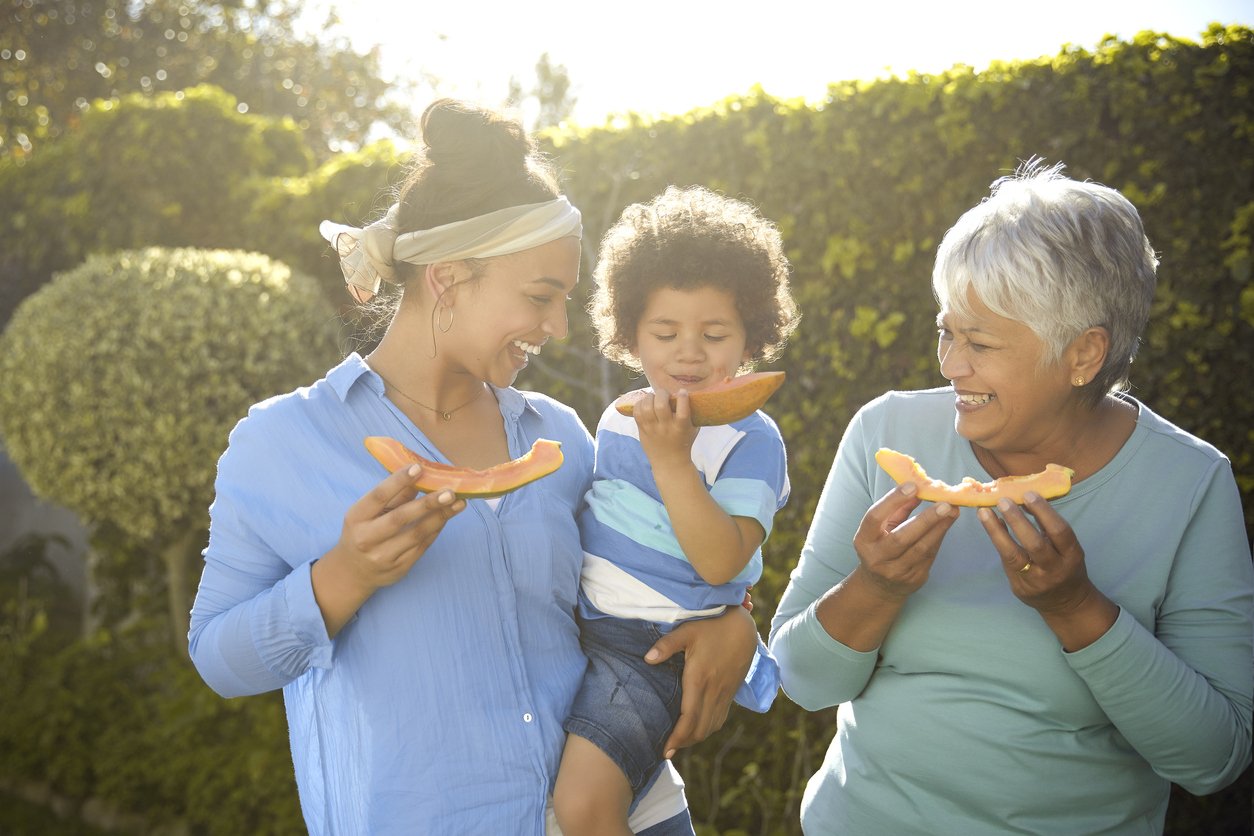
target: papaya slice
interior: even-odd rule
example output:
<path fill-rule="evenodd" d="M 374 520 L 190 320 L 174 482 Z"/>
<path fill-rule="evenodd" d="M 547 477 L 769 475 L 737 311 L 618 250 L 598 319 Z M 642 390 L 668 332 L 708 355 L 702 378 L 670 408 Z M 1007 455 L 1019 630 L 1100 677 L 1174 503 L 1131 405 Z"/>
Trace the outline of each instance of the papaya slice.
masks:
<path fill-rule="evenodd" d="M 1069 493 L 1074 470 L 1057 464 L 1048 464 L 1045 470 L 1031 475 L 1005 477 L 989 482 L 980 482 L 972 477 L 965 477 L 958 485 L 950 485 L 942 481 L 930 478 L 913 457 L 888 448 L 880 448 L 876 454 L 876 462 L 899 484 L 909 481 L 917 485 L 919 499 L 935 502 L 945 501 L 954 505 L 971 507 L 994 506 L 1004 497 L 1022 506 L 1028 492 L 1033 491 L 1046 499 L 1053 499 Z"/>
<path fill-rule="evenodd" d="M 705 389 L 688 394 L 692 421 L 695 426 L 709 426 L 729 424 L 747 417 L 763 406 L 766 402 L 783 383 L 786 375 L 783 371 L 749 373 L 724 380 Z M 634 415 L 634 403 L 649 389 L 641 389 L 621 395 L 615 402 L 615 407 L 620 414 L 630 417 Z M 672 411 L 676 408 L 677 398 L 672 394 L 670 400 Z"/>
<path fill-rule="evenodd" d="M 482 470 L 452 466 L 428 460 L 413 451 L 394 438 L 382 436 L 371 436 L 364 439 L 365 448 L 390 472 L 417 463 L 423 468 L 413 483 L 418 490 L 429 493 L 447 489 L 462 498 L 490 498 L 503 495 L 556 471 L 563 462 L 560 442 L 544 439 L 534 442 L 529 452 L 516 459 Z"/>

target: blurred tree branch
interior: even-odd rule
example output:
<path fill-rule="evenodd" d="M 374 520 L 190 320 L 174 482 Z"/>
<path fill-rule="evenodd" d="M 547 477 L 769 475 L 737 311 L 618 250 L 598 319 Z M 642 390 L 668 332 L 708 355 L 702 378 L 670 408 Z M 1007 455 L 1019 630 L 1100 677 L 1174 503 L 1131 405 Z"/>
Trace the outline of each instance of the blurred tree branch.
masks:
<path fill-rule="evenodd" d="M 0 0 L 6 22 L 0 55 L 0 154 L 23 156 L 71 127 L 94 99 L 114 99 L 129 93 L 156 94 L 211 83 L 236 96 L 241 111 L 294 119 L 320 157 L 362 146 L 376 125 L 399 130 L 411 114 L 395 102 L 407 88 L 381 79 L 379 52 L 355 53 L 344 38 L 335 35 L 337 20 L 329 16 L 313 34 L 301 35 L 300 0 L 138 0 Z"/>
<path fill-rule="evenodd" d="M 577 99 L 570 94 L 571 82 L 565 66 L 553 63 L 547 52 L 541 55 L 535 66 L 535 84 L 525 91 L 522 82 L 515 76 L 510 79 L 507 100 L 510 106 L 534 112 L 535 116 L 529 129 L 534 130 L 557 126 L 572 114 Z M 525 107 L 524 102 L 532 102 L 535 107 Z"/>

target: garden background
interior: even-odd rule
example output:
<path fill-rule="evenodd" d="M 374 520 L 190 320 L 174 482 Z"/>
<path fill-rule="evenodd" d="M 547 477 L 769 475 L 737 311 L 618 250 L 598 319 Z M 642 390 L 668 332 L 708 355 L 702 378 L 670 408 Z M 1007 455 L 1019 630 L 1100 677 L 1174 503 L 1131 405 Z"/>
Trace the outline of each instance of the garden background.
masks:
<path fill-rule="evenodd" d="M 288 55 L 253 32 L 252 65 L 225 72 L 230 54 L 155 83 L 132 62 L 135 92 L 101 99 L 57 100 L 55 75 L 17 77 L 2 63 L 0 78 L 27 102 L 0 112 L 0 441 L 23 478 L 41 498 L 73 510 L 88 532 L 82 550 L 53 532 L 30 531 L 0 549 L 0 832 L 301 833 L 279 694 L 223 701 L 200 682 L 184 655 L 186 615 L 199 571 L 215 461 L 248 404 L 311 381 L 349 350 L 370 348 L 369 323 L 347 306 L 338 267 L 316 230 L 321 219 L 368 222 L 385 209 L 381 191 L 402 176 L 405 152 L 387 141 L 364 145 L 365 123 L 337 116 L 374 107 L 369 61 L 346 68 L 295 49 Z M 929 268 L 941 235 L 998 178 L 1032 155 L 1066 163 L 1071 176 L 1117 187 L 1138 206 L 1163 264 L 1151 324 L 1133 369 L 1133 395 L 1231 456 L 1250 529 L 1254 516 L 1254 393 L 1254 286 L 1250 281 L 1254 210 L 1254 31 L 1217 25 L 1194 39 L 1149 32 L 1033 61 L 868 82 L 833 83 L 822 104 L 776 100 L 758 91 L 659 122 L 630 116 L 599 128 L 556 126 L 542 135 L 585 219 L 584 277 L 570 305 L 572 336 L 536 359 L 518 382 L 571 403 L 591 428 L 606 400 L 635 383 L 595 353 L 583 308 L 598 239 L 623 207 L 672 185 L 702 184 L 753 202 L 782 228 L 804 321 L 776 367 L 789 375 L 770 407 L 789 445 L 793 494 L 765 548 L 765 574 L 753 595 L 763 631 L 788 578 L 844 425 L 859 406 L 887 389 L 939 386 Z M 800 794 L 831 738 L 837 709 L 808 714 L 783 697 L 765 717 L 736 710 L 721 733 L 677 757 L 701 833 L 796 834 Z M 1173 795 L 1168 834 L 1249 833 L 1252 782 L 1249 771 L 1233 788 L 1208 798 Z M 330 72 L 342 97 L 249 94 L 253 107 L 240 107 L 242 79 L 266 78 L 262 54 L 285 76 Z M 379 109 L 378 118 L 402 128 L 408 116 Z M 213 29 L 193 20 L 178 30 L 205 37 Z M 80 594 L 63 571 L 68 559 L 82 576 Z"/>

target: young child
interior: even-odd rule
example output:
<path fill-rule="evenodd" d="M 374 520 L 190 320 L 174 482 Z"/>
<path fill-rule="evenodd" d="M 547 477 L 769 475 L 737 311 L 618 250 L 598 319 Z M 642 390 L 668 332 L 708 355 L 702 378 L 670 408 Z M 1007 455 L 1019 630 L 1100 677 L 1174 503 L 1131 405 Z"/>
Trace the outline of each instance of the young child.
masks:
<path fill-rule="evenodd" d="M 596 290 L 590 309 L 603 355 L 644 374 L 652 390 L 634 405 L 634 417 L 621 416 L 611 404 L 597 426 L 594 480 L 579 522 L 584 551 L 580 598 L 581 640 L 591 663 L 565 726 L 568 736 L 555 788 L 555 811 L 564 835 L 629 833 L 626 822 L 633 801 L 655 776 L 679 713 L 682 660 L 649 665 L 642 658 L 659 636 L 684 620 L 714 616 L 741 602 L 761 573 L 761 546 L 789 492 L 784 444 L 775 423 L 761 411 L 731 425 L 696 428 L 691 422 L 688 396 L 778 355 L 799 317 L 788 284 L 789 267 L 777 229 L 749 205 L 700 188 L 671 188 L 649 203 L 629 206 L 603 239 L 595 274 Z M 760 641 L 758 655 L 735 700 L 759 712 L 769 709 L 779 685 L 778 666 Z"/>

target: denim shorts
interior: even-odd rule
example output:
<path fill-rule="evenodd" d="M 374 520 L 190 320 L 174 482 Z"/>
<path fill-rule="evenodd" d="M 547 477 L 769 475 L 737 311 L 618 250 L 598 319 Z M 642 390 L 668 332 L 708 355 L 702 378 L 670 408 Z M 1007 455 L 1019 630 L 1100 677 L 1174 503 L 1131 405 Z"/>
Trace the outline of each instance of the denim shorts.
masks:
<path fill-rule="evenodd" d="M 581 643 L 590 663 L 564 727 L 566 731 L 587 739 L 607 754 L 626 775 L 635 796 L 649 785 L 663 759 L 663 748 L 678 719 L 681 701 L 682 653 L 654 666 L 647 663 L 642 658 L 662 634 L 656 625 L 645 621 L 610 618 L 580 619 Z"/>

